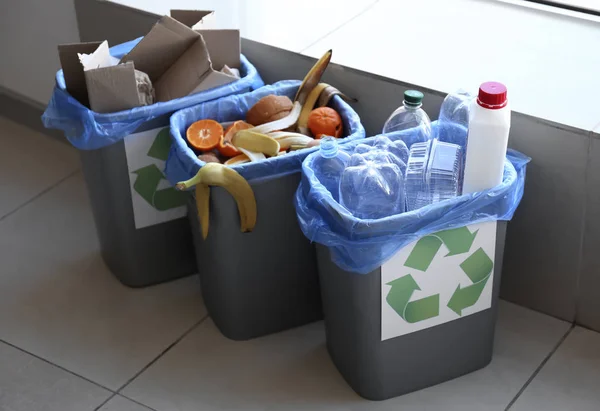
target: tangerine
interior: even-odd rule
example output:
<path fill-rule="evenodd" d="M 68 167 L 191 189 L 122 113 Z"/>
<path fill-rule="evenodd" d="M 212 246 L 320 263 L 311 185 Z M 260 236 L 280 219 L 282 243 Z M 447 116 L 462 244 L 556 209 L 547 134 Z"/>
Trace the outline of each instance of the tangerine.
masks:
<path fill-rule="evenodd" d="M 342 120 L 339 114 L 333 109 L 329 107 L 320 107 L 311 111 L 308 118 L 308 127 L 314 136 L 318 139 L 325 135 L 340 138 L 342 135 L 343 129 Z"/>

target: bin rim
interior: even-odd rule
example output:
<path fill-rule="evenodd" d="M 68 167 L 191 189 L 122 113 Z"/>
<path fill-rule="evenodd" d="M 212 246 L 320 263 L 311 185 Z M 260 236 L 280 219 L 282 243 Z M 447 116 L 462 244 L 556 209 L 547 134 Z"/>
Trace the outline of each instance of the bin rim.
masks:
<path fill-rule="evenodd" d="M 350 242 L 362 238 L 370 238 L 374 229 L 379 235 L 392 234 L 399 229 L 398 224 L 407 219 L 417 222 L 415 226 L 415 231 L 422 227 L 417 223 L 421 220 L 419 216 L 434 211 L 438 214 L 445 214 L 458 207 L 484 197 L 496 197 L 498 192 L 502 192 L 508 187 L 512 186 L 518 180 L 518 174 L 515 167 L 506 155 L 504 165 L 503 180 L 499 185 L 481 192 L 463 195 L 442 201 L 414 210 L 377 219 L 363 219 L 356 217 L 346 208 L 337 201 L 333 197 L 321 183 L 310 166 L 312 161 L 319 153 L 312 152 L 306 158 L 302 165 L 303 179 L 301 186 L 304 196 L 308 196 L 314 188 L 320 197 L 327 196 L 326 201 L 317 200 L 324 213 L 328 213 L 335 225 L 331 227 L 352 227 L 351 232 L 347 230 L 336 230 L 339 234 L 348 236 Z M 372 146 L 379 135 L 356 141 L 350 142 L 339 148 L 351 154 L 357 144 L 366 144 Z M 394 141 L 394 135 L 400 133 L 390 133 L 387 137 Z M 457 223 L 455 227 L 451 225 L 447 228 L 456 228 L 462 225 Z M 402 230 L 407 229 L 406 225 L 402 224 Z"/>
<path fill-rule="evenodd" d="M 157 102 L 150 105 L 137 107 L 109 113 L 98 113 L 85 106 L 77 100 L 73 98 L 66 88 L 65 80 L 63 70 L 60 69 L 56 72 L 55 79 L 56 88 L 75 101 L 72 103 L 83 110 L 88 110 L 96 121 L 100 123 L 108 121 L 114 122 L 124 120 L 130 121 L 139 116 L 145 118 L 150 111 L 156 110 L 160 112 L 155 117 L 182 109 L 196 103 L 189 102 L 194 99 L 193 94 L 164 102 Z M 215 90 L 229 86 L 239 81 L 252 78 L 257 75 L 257 70 L 242 53 L 240 56 L 240 78 L 233 82 L 223 85 L 210 88 L 197 93 L 202 98 L 202 93 Z M 143 39 L 143 36 L 136 39 L 114 46 L 109 49 L 110 53 L 113 57 L 121 58 L 132 48 Z M 160 110 L 160 105 L 169 104 L 168 110 Z"/>
<path fill-rule="evenodd" d="M 248 163 L 231 165 L 230 167 L 235 170 L 249 181 L 254 183 L 261 182 L 301 171 L 301 163 L 309 155 L 318 151 L 320 147 L 316 146 L 261 160 Z M 206 163 L 198 159 L 197 155 L 187 143 L 180 126 L 189 113 L 194 113 L 201 106 L 207 104 L 218 104 L 218 100 L 199 103 L 198 105 L 185 108 L 178 111 L 172 115 L 170 120 L 171 136 L 174 141 L 173 146 L 178 146 L 175 153 L 173 147 L 169 156 L 183 156 L 188 165 L 192 165 L 194 175 Z M 340 144 L 343 145 L 351 141 L 364 139 L 366 133 L 357 114 L 350 105 L 338 96 L 334 96 L 330 103 L 341 115 L 344 122 L 346 137 L 342 138 Z M 277 93 L 294 96 L 301 83 L 301 80 L 283 80 L 266 87 L 271 87 Z M 265 93 L 265 88 L 260 88 L 250 92 L 226 97 L 241 101 L 250 97 L 257 97 Z M 233 118 L 228 114 L 220 114 L 216 121 L 223 122 L 245 120 L 238 118 Z M 272 172 L 268 173 L 262 172 L 268 167 Z M 185 129 L 190 125 L 186 123 Z"/>

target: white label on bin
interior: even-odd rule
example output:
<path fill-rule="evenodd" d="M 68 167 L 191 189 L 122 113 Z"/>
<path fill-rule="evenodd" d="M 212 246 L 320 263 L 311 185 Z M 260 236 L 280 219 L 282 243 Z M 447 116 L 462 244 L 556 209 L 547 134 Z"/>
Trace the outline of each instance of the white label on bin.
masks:
<path fill-rule="evenodd" d="M 443 324 L 490 308 L 492 303 L 493 278 L 496 240 L 496 222 L 487 222 L 449 230 L 442 231 L 423 237 L 403 248 L 381 267 L 381 337 L 382 341 Z"/>
<path fill-rule="evenodd" d="M 170 148 L 171 142 L 169 134 L 169 127 L 162 127 L 128 135 L 124 140 L 129 176 L 133 209 L 136 229 L 142 228 L 184 217 L 186 213 L 185 203 L 187 195 L 174 189 L 166 179 L 163 172 Z"/>

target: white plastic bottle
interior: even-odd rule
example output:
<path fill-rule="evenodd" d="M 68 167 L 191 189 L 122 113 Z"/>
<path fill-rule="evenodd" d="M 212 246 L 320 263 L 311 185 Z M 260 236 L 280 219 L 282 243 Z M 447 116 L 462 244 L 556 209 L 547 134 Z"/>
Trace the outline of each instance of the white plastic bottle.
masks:
<path fill-rule="evenodd" d="M 462 194 L 477 192 L 492 188 L 502 182 L 505 158 L 510 128 L 511 114 L 507 98 L 507 89 L 503 84 L 496 82 L 486 82 L 480 86 L 478 98 L 472 102 L 469 112 L 469 118 L 465 165 Z"/>

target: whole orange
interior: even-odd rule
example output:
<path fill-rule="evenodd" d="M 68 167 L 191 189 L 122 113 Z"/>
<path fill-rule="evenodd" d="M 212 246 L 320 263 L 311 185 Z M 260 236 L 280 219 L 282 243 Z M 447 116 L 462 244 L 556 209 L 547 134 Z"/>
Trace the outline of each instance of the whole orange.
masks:
<path fill-rule="evenodd" d="M 320 138 L 325 135 L 340 138 L 342 135 L 343 129 L 342 120 L 339 114 L 333 109 L 329 107 L 322 107 L 312 110 L 308 119 L 308 127 L 316 139 Z"/>

